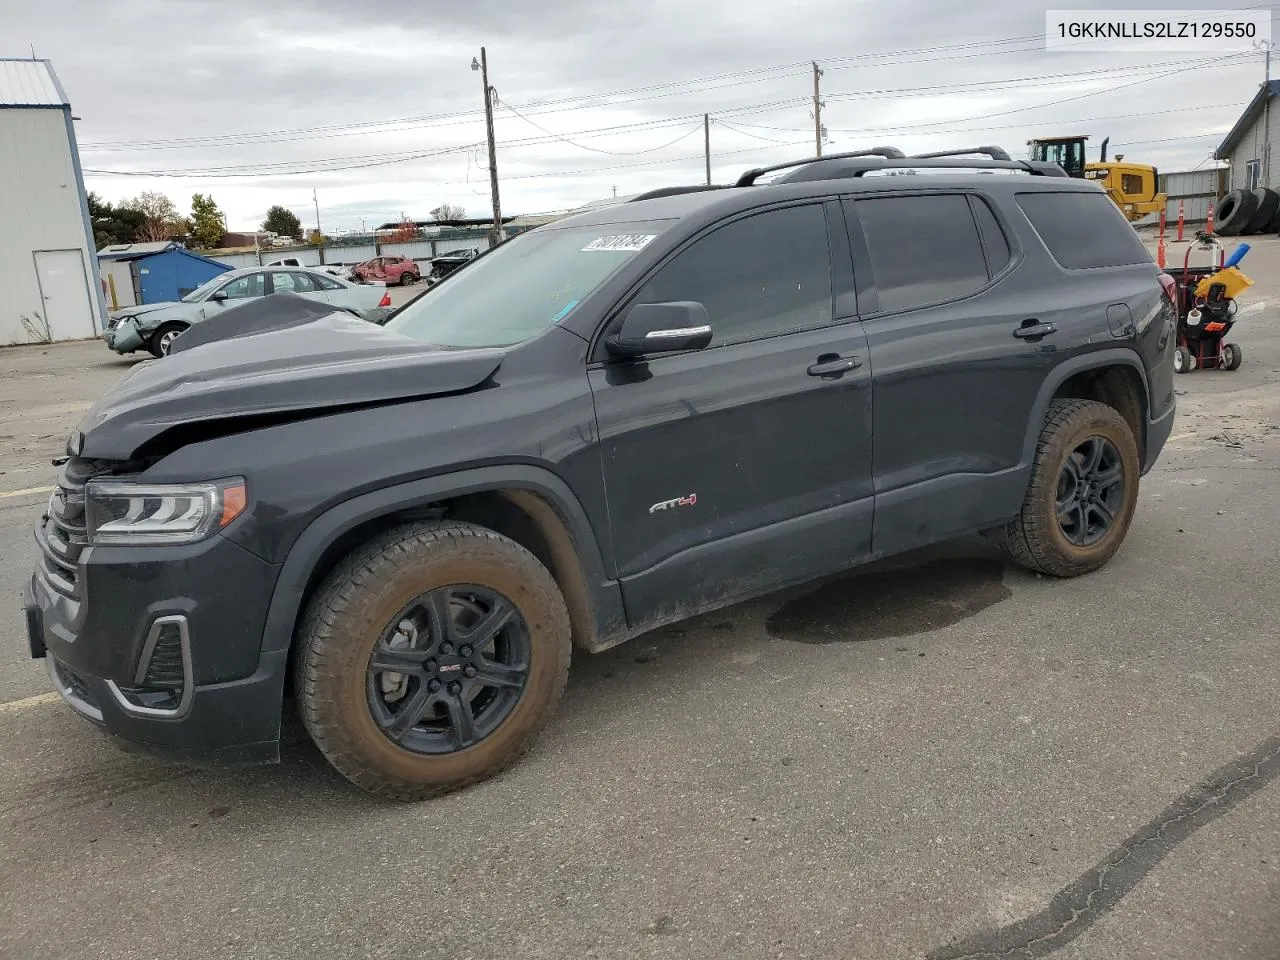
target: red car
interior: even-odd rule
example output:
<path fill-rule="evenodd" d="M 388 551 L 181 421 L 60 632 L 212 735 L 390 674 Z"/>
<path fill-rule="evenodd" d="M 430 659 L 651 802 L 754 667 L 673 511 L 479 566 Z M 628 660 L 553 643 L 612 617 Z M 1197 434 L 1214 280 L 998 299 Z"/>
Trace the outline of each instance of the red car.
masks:
<path fill-rule="evenodd" d="M 410 285 L 417 282 L 421 279 L 419 266 L 413 259 L 399 256 L 386 256 L 371 259 L 357 265 L 352 269 L 353 279 L 361 282 L 380 281 L 390 285 Z"/>

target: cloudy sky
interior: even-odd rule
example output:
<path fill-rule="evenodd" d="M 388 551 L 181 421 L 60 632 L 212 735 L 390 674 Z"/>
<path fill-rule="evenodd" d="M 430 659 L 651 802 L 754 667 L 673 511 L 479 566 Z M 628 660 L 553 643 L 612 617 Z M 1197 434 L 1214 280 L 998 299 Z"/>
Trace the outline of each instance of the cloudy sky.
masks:
<path fill-rule="evenodd" d="M 888 142 L 910 151 L 999 142 L 1019 157 L 1029 136 L 1088 133 L 1093 148 L 1110 135 L 1111 151 L 1173 171 L 1202 165 L 1256 90 L 1264 71 L 1261 54 L 1091 53 L 1044 50 L 1044 8 L 1016 0 L 874 0 L 792 0 L 789 4 L 739 0 L 542 0 L 216 0 L 0 0 L 0 55 L 50 58 L 72 100 L 88 187 L 110 201 L 158 189 L 187 211 L 192 192 L 212 193 L 235 229 L 252 229 L 275 202 L 315 225 L 314 188 L 325 232 L 408 216 L 419 219 L 444 200 L 480 217 L 490 213 L 481 79 L 469 65 L 485 44 L 497 98 L 496 127 L 503 213 L 546 212 L 673 183 L 703 181 L 702 113 L 711 114 L 712 179 L 723 182 L 748 167 L 803 156 L 813 151 L 812 60 L 821 66 L 828 153 Z M 1256 0 L 1233 4 L 1199 0 L 1197 9 L 1266 8 Z M 1128 8 L 1160 5 L 1127 0 Z"/>

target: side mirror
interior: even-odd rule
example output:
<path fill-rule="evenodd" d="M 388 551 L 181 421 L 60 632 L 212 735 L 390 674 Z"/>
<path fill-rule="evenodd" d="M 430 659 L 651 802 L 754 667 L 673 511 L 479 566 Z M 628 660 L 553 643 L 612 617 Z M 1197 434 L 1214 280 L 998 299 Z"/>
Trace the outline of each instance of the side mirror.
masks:
<path fill-rule="evenodd" d="M 222 302 L 227 300 L 228 296 L 224 290 L 218 290 L 211 294 L 208 299 L 212 302 Z"/>
<path fill-rule="evenodd" d="M 607 337 L 605 343 L 606 350 L 615 358 L 632 358 L 664 352 L 700 350 L 710 345 L 713 333 L 706 308 L 700 303 L 692 301 L 678 301 L 662 303 L 637 304 L 628 311 L 617 334 Z"/>

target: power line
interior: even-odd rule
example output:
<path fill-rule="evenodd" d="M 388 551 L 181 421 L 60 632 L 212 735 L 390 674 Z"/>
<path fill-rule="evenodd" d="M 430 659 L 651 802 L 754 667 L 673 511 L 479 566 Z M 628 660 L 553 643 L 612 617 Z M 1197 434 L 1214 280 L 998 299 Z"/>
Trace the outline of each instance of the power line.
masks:
<path fill-rule="evenodd" d="M 469 149 L 469 145 L 426 151 L 413 151 L 394 155 L 378 154 L 359 157 L 340 157 L 270 163 L 266 162 L 197 168 L 183 168 L 147 171 L 128 171 L 88 168 L 86 172 L 102 175 L 165 176 L 188 178 L 216 178 L 267 175 L 293 175 L 374 167 L 421 159 Z M 983 119 L 1043 108 L 1128 88 L 1219 60 L 1219 57 L 1181 63 L 1177 68 L 1122 85 L 1041 104 L 963 118 L 959 122 Z M 547 131 L 521 114 L 517 115 L 554 139 L 596 152 L 618 155 L 641 155 L 673 145 L 696 132 L 696 126 L 669 143 L 638 151 L 609 151 L 585 146 L 568 139 L 566 135 Z M 573 135 L 585 135 L 607 130 L 621 131 L 629 129 L 650 128 L 692 118 L 681 117 L 579 132 Z M 921 90 L 935 90 L 937 86 L 830 95 L 832 99 L 849 99 L 862 96 L 893 95 Z M 1080 78 L 1080 73 L 1054 75 L 1050 78 L 1014 78 L 1004 81 L 1006 85 L 1026 81 L 1037 83 Z M 740 106 L 722 111 L 729 114 L 796 102 L 800 97 L 784 101 Z M 1120 74 L 1152 70 L 1154 65 L 1112 68 L 1104 73 Z M 957 119 L 915 125 L 916 129 L 953 125 Z M 527 138 L 507 145 L 534 145 L 549 142 L 541 138 Z M 981 81 L 987 84 L 1000 81 Z"/>
<path fill-rule="evenodd" d="M 639 155 L 655 152 L 678 143 L 699 130 L 698 124 L 674 139 L 658 146 L 636 151 L 611 151 L 578 143 L 564 135 L 558 134 L 543 127 L 528 118 L 509 104 L 495 96 L 496 100 L 518 117 L 545 134 L 555 139 L 581 149 L 608 155 L 630 156 Z"/>
<path fill-rule="evenodd" d="M 336 131 L 378 132 L 374 128 L 427 121 L 478 117 L 479 110 L 466 110 L 422 116 L 240 133 L 130 141 L 86 141 L 81 148 L 127 148 L 156 147 L 160 145 L 195 146 L 230 140 L 300 134 L 324 135 Z M 702 90 L 707 89 L 706 84 L 722 80 L 741 78 L 746 82 L 756 82 L 762 75 L 809 66 L 807 60 L 793 63 L 747 69 L 716 75 L 622 89 L 603 93 L 534 101 L 519 107 L 524 111 L 641 93 L 649 93 L 680 87 L 695 86 Z M 897 58 L 916 53 L 933 53 L 954 50 L 970 50 L 984 46 L 1000 46 L 1031 40 L 1043 40 L 1043 35 L 1036 37 L 1022 37 L 969 42 L 911 49 L 826 58 L 831 63 Z M 963 59 L 982 54 L 970 54 L 956 59 Z M 631 102 L 647 99 L 639 96 Z"/>

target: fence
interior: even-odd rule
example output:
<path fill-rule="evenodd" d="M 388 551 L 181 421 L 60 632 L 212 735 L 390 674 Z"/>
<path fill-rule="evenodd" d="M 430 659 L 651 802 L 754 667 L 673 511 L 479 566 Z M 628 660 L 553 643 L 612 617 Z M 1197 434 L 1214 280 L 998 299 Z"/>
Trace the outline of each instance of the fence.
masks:
<path fill-rule="evenodd" d="M 433 237 L 406 241 L 380 240 L 350 243 L 331 241 L 321 246 L 309 245 L 264 248 L 258 251 L 223 252 L 215 251 L 196 251 L 233 268 L 263 265 L 282 258 L 296 258 L 308 265 L 332 264 L 337 265 L 352 265 L 380 256 L 405 256 L 421 263 L 458 248 L 488 249 L 488 233 L 462 230 L 443 230 Z"/>
<path fill-rule="evenodd" d="M 1160 175 L 1160 188 L 1167 196 L 1166 219 L 1169 224 L 1177 224 L 1180 202 L 1183 207 L 1184 218 L 1186 223 L 1202 223 L 1206 221 L 1210 202 L 1217 205 L 1227 190 L 1228 168 L 1174 172 Z"/>

